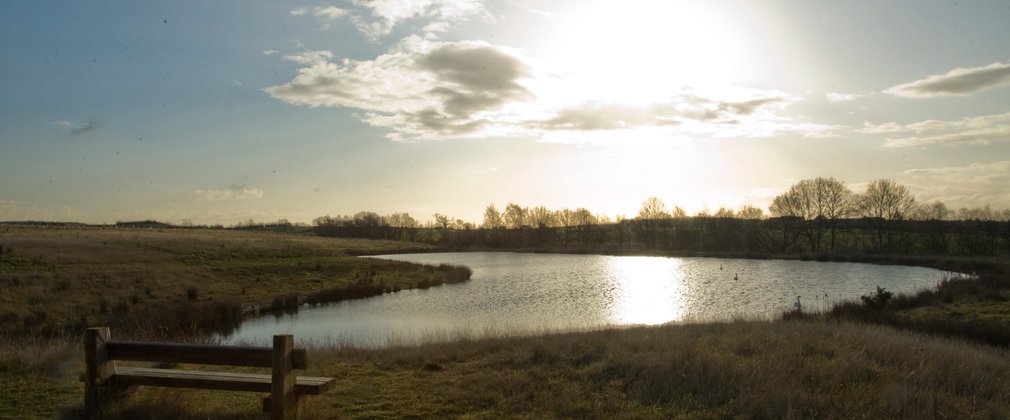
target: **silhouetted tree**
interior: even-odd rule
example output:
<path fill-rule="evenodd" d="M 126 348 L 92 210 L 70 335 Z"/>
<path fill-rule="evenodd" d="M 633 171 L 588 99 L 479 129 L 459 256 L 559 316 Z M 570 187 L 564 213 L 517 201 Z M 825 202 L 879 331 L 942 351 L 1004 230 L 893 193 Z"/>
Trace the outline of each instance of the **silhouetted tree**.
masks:
<path fill-rule="evenodd" d="M 501 214 L 492 203 L 487 206 L 484 212 L 484 216 L 483 220 L 482 227 L 486 229 L 498 229 L 503 227 L 504 225 L 503 219 Z"/>
<path fill-rule="evenodd" d="M 763 210 L 757 207 L 749 205 L 744 205 L 737 212 L 737 217 L 744 219 L 764 219 L 764 214 Z"/>
<path fill-rule="evenodd" d="M 834 178 L 819 178 L 801 180 L 795 184 L 786 192 L 776 197 L 770 207 L 770 211 L 773 216 L 795 216 L 811 222 L 804 231 L 807 235 L 809 245 L 812 251 L 819 251 L 826 228 L 830 231 L 831 249 L 835 249 L 837 220 L 851 213 L 852 205 L 852 194 L 842 182 Z"/>
<path fill-rule="evenodd" d="M 435 213 L 433 217 L 435 221 L 435 225 L 443 229 L 448 229 L 451 224 L 452 224 L 453 220 L 448 216 L 439 213 Z"/>
<path fill-rule="evenodd" d="M 877 233 L 875 243 L 878 249 L 888 251 L 893 249 L 895 245 L 894 227 L 896 223 L 913 215 L 917 205 L 914 197 L 906 187 L 889 179 L 878 179 L 870 183 L 865 191 L 858 196 L 858 207 L 860 214 L 871 219 L 875 225 Z"/>
<path fill-rule="evenodd" d="M 383 218 L 385 224 L 391 227 L 400 228 L 414 228 L 418 226 L 418 221 L 407 213 L 394 213 Z"/>
<path fill-rule="evenodd" d="M 660 227 L 664 224 L 661 222 L 671 219 L 671 215 L 666 211 L 666 205 L 662 200 L 654 196 L 648 198 L 642 203 L 635 226 L 639 227 L 639 237 L 641 242 L 649 247 L 656 247 L 659 241 Z"/>
<path fill-rule="evenodd" d="M 555 226 L 554 219 L 554 214 L 550 210 L 543 206 L 538 206 L 527 210 L 528 223 L 533 227 L 539 229 L 544 229 Z"/>
<path fill-rule="evenodd" d="M 573 223 L 576 228 L 581 241 L 584 244 L 588 244 L 589 238 L 590 237 L 589 232 L 596 223 L 596 218 L 587 208 L 578 208 L 572 214 Z"/>
<path fill-rule="evenodd" d="M 669 213 L 666 210 L 666 205 L 660 198 L 653 196 L 643 201 L 638 215 L 638 219 L 647 220 L 667 219 L 671 217 Z"/>
<path fill-rule="evenodd" d="M 506 227 L 513 229 L 520 229 L 527 224 L 526 219 L 526 210 L 518 205 L 510 202 L 506 206 L 503 217 Z"/>
<path fill-rule="evenodd" d="M 723 207 L 720 207 L 715 213 L 714 217 L 721 218 L 732 218 L 736 217 L 735 211 L 731 209 Z"/>

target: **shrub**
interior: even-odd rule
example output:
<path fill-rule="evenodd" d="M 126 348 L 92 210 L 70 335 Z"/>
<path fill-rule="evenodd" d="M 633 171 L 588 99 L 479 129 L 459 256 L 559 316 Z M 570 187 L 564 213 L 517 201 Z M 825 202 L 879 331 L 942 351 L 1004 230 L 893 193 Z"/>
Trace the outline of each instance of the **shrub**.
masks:
<path fill-rule="evenodd" d="M 893 293 L 877 285 L 876 292 L 870 295 L 864 295 L 860 297 L 861 300 L 866 306 L 874 308 L 882 308 L 886 306 L 888 302 L 893 297 Z"/>
<path fill-rule="evenodd" d="M 189 287 L 186 291 L 187 298 L 192 301 L 192 300 L 196 300 L 198 296 L 198 290 L 194 287 Z"/>

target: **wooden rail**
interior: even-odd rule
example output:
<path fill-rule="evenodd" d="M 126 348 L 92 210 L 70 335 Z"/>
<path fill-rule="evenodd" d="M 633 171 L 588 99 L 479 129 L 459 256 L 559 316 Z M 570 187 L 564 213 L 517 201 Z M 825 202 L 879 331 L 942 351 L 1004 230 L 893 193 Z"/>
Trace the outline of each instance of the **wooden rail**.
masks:
<path fill-rule="evenodd" d="M 292 335 L 274 335 L 272 347 L 221 346 L 167 343 L 112 341 L 108 327 L 89 328 L 85 335 L 86 372 L 84 376 L 86 409 L 90 417 L 98 417 L 109 400 L 124 395 L 137 386 L 155 386 L 269 393 L 263 402 L 263 410 L 271 412 L 271 419 L 283 419 L 289 416 L 296 418 L 308 395 L 318 395 L 330 388 L 335 379 L 322 377 L 294 376 L 292 369 L 306 369 L 308 364 L 307 352 L 303 349 L 294 349 Z M 161 368 L 116 366 L 115 360 L 173 363 L 220 365 L 271 368 L 271 374 L 203 371 Z"/>

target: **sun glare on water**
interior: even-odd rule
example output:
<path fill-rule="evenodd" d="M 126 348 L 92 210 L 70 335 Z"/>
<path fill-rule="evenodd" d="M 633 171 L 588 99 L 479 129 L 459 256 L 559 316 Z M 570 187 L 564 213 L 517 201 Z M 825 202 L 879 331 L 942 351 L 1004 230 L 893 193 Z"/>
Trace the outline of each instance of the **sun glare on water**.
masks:
<path fill-rule="evenodd" d="M 680 268 L 680 262 L 669 258 L 649 257 L 621 257 L 610 259 L 608 268 L 610 272 L 608 277 L 614 280 L 610 313 L 610 322 L 617 324 L 635 324 L 654 325 L 684 319 L 684 274 Z"/>

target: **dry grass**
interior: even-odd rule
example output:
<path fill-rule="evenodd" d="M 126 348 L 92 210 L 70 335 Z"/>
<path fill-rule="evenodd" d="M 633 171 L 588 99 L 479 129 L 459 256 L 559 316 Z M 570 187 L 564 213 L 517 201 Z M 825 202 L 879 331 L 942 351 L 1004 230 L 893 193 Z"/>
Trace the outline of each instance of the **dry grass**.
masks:
<path fill-rule="evenodd" d="M 0 261 L 0 334 L 56 334 L 79 330 L 87 326 L 148 318 L 180 309 L 187 313 L 220 313 L 223 318 L 232 319 L 236 311 L 270 305 L 274 298 L 294 293 L 304 295 L 321 290 L 354 283 L 364 275 L 393 289 L 406 289 L 437 280 L 434 275 L 417 266 L 378 260 L 354 258 L 358 254 L 418 251 L 431 248 L 423 245 L 386 241 L 331 239 L 287 234 L 210 230 L 173 230 L 37 227 L 0 225 L 0 244 L 4 249 Z"/>
<path fill-rule="evenodd" d="M 1010 409 L 1010 354 L 1006 349 L 871 325 L 819 319 L 766 322 L 741 322 L 636 328 L 525 337 L 500 337 L 376 350 L 330 347 L 312 347 L 309 374 L 336 377 L 339 382 L 333 391 L 309 398 L 309 418 L 925 418 L 1005 418 Z M 150 308 L 226 310 L 232 305 L 269 305 L 275 297 L 314 292 L 364 283 L 405 288 L 455 278 L 445 272 L 401 263 L 356 259 L 348 255 L 419 250 L 425 247 L 391 242 L 327 239 L 280 234 L 215 231 L 27 228 L 0 225 L 0 320 L 7 330 L 0 330 L 0 418 L 43 418 L 80 416 L 83 389 L 76 376 L 84 369 L 78 335 L 67 330 L 108 319 L 155 318 Z M 144 388 L 114 407 L 111 418 L 259 418 L 259 394 Z M 960 298 L 951 300 L 945 310 L 971 311 Z M 983 316 L 1004 315 L 1004 305 L 995 304 Z M 114 336 L 142 338 L 143 334 L 116 332 Z M 163 312 L 165 317 L 178 318 L 179 312 Z"/>
<path fill-rule="evenodd" d="M 1004 418 L 1010 409 L 1010 354 L 1007 350 L 876 326 L 809 321 L 747 322 L 632 328 L 518 338 L 498 338 L 377 350 L 325 347 L 310 348 L 311 368 L 307 374 L 337 377 L 338 386 L 324 395 L 309 397 L 309 418 L 839 418 Z M 143 388 L 116 406 L 111 418 L 258 418 L 258 394 Z M 3 380 L 5 386 L 22 386 L 14 395 L 33 395 L 47 401 L 49 410 L 33 414 L 74 416 L 80 412 L 80 385 L 56 374 L 43 373 L 52 362 L 39 359 L 39 369 L 19 371 Z M 41 407 L 17 401 L 10 407 Z M 14 415 L 8 408 L 0 416 L 31 417 Z M 30 379 L 48 375 L 47 381 Z"/>
<path fill-rule="evenodd" d="M 330 403 L 320 402 L 330 415 L 356 417 L 450 416 L 610 418 L 614 417 L 765 418 L 969 418 L 998 418 L 1010 411 L 1010 363 L 1004 350 L 862 325 L 815 322 L 731 323 L 643 328 L 447 344 L 376 351 L 347 350 L 317 351 L 325 373 L 342 379 L 345 383 L 326 396 Z"/>

